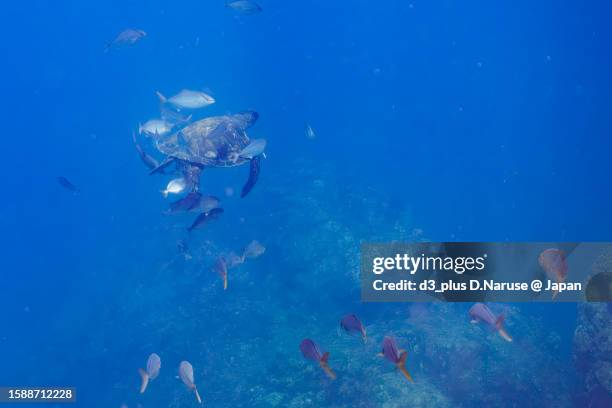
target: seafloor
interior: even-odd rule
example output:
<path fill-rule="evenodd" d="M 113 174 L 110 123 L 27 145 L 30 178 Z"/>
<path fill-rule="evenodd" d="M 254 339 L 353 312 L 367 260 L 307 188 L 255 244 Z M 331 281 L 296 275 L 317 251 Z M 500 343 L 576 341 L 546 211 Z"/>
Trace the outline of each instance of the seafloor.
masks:
<path fill-rule="evenodd" d="M 254 203 L 267 211 L 235 216 L 231 214 L 189 240 L 192 259 L 187 260 L 176 250 L 176 241 L 184 237 L 184 229 L 175 227 L 186 219 L 160 216 L 157 227 L 143 232 L 142 240 L 117 250 L 132 253 L 132 264 L 117 263 L 111 249 L 100 268 L 100 294 L 87 300 L 93 310 L 103 308 L 104 314 L 59 320 L 57 330 L 80 324 L 88 333 L 81 338 L 59 339 L 66 349 L 45 351 L 61 360 L 68 378 L 80 367 L 89 367 L 115 385 L 110 389 L 98 389 L 94 400 L 82 393 L 89 406 L 187 407 L 196 405 L 195 399 L 176 377 L 179 361 L 186 359 L 194 365 L 196 383 L 206 405 L 224 407 L 481 407 L 574 407 L 578 396 L 598 386 L 612 391 L 610 361 L 612 340 L 608 307 L 585 306 L 580 309 L 576 341 L 551 330 L 545 318 L 530 313 L 530 305 L 494 304 L 493 310 L 507 313 L 506 328 L 515 340 L 511 344 L 482 326 L 471 325 L 467 316 L 468 304 L 360 304 L 358 286 L 359 242 L 425 239 L 406 209 L 389 203 L 385 196 L 365 186 L 348 185 L 337 177 L 332 166 L 312 170 L 312 163 L 301 161 L 261 183 Z M 208 268 L 218 254 L 238 250 L 251 239 L 258 239 L 268 247 L 264 255 L 229 271 L 229 290 L 223 291 L 220 280 Z M 384 335 L 394 335 L 401 347 L 409 351 L 407 367 L 416 382 L 410 385 L 392 365 L 376 356 Z M 306 336 L 316 340 L 324 351 L 331 351 L 330 365 L 338 375 L 337 381 L 329 381 L 317 365 L 303 359 L 297 346 Z M 153 381 L 144 395 L 138 395 L 138 370 L 152 351 L 162 358 L 161 376 Z M 343 314 L 356 312 L 367 326 L 368 342 L 339 333 L 338 322 Z M 70 355 L 71 346 L 82 349 L 85 342 L 85 352 Z M 576 373 L 575 358 L 583 360 Z M 592 341 L 594 332 L 600 333 L 597 342 Z M 598 348 L 595 356 L 588 350 Z M 86 300 L 74 299 L 76 305 Z"/>

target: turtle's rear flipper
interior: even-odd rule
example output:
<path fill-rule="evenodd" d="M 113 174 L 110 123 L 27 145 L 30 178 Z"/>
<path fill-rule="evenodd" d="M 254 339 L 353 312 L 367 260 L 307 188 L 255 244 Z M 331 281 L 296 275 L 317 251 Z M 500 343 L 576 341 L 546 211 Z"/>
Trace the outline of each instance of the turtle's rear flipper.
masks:
<path fill-rule="evenodd" d="M 250 160 L 250 170 L 249 177 L 245 185 L 243 186 L 241 194 L 241 198 L 244 198 L 252 189 L 256 183 L 258 179 L 260 171 L 260 167 L 261 157 L 257 156 Z"/>
<path fill-rule="evenodd" d="M 168 157 L 161 163 L 150 171 L 149 174 L 150 175 L 158 173 L 163 173 L 163 170 L 176 160 L 172 157 Z"/>

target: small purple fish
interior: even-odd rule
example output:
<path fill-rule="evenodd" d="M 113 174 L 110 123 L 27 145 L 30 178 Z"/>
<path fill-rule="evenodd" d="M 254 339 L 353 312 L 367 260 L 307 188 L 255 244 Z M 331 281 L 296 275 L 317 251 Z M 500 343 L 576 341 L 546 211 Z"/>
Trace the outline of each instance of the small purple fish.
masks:
<path fill-rule="evenodd" d="M 216 273 L 222 278 L 223 282 L 223 286 L 224 290 L 227 290 L 228 282 L 228 270 L 226 262 L 224 258 L 223 257 L 219 257 L 215 262 L 214 266 L 213 267 L 213 271 Z"/>
<path fill-rule="evenodd" d="M 258 241 L 257 240 L 253 240 L 246 246 L 243 252 L 242 259 L 243 263 L 248 258 L 254 259 L 262 255 L 266 250 L 265 246 Z"/>
<path fill-rule="evenodd" d="M 479 322 L 483 322 L 491 328 L 499 333 L 501 337 L 510 342 L 513 340 L 504 329 L 503 324 L 505 319 L 505 315 L 499 315 L 497 318 L 492 312 L 485 304 L 481 303 L 477 303 L 470 308 L 469 313 L 472 323 L 475 324 Z"/>
<path fill-rule="evenodd" d="M 79 192 L 79 188 L 77 187 L 65 177 L 61 176 L 60 175 L 57 179 L 60 185 L 66 189 L 74 193 L 78 193 Z"/>
<path fill-rule="evenodd" d="M 389 336 L 383 338 L 383 343 L 382 350 L 379 356 L 383 357 L 394 364 L 410 382 L 414 382 L 411 376 L 405 367 L 406 363 L 407 355 L 407 351 L 398 349 L 397 344 L 394 338 Z"/>
<path fill-rule="evenodd" d="M 194 381 L 194 373 L 193 366 L 187 361 L 182 361 L 179 366 L 179 377 L 188 388 L 190 391 L 194 392 L 197 400 L 200 405 L 202 401 L 197 388 Z"/>
<path fill-rule="evenodd" d="M 395 364 L 399 363 L 400 359 L 400 353 L 397 347 L 397 343 L 393 337 L 388 337 L 388 336 L 383 339 L 382 356 L 391 362 Z"/>
<path fill-rule="evenodd" d="M 568 272 L 568 265 L 566 260 L 566 256 L 564 251 L 554 248 L 544 250 L 539 256 L 537 260 L 546 273 L 548 279 L 558 283 L 562 283 L 566 280 Z M 552 299 L 554 300 L 558 294 L 558 290 L 553 290 Z"/>
<path fill-rule="evenodd" d="M 317 344 L 313 340 L 309 339 L 304 339 L 300 345 L 300 349 L 304 357 L 310 360 L 317 361 L 326 374 L 333 380 L 337 377 L 328 364 L 329 356 L 329 352 L 321 353 Z"/>
<path fill-rule="evenodd" d="M 161 366 L 161 362 L 160 357 L 156 353 L 152 353 L 149 357 L 147 361 L 147 366 L 146 370 L 142 369 L 138 369 L 141 376 L 141 383 L 140 394 L 144 393 L 150 380 L 154 380 L 159 374 Z"/>
<path fill-rule="evenodd" d="M 353 335 L 354 334 L 358 334 L 362 336 L 364 343 L 367 342 L 367 337 L 366 330 L 359 318 L 354 314 L 350 314 L 343 317 L 340 322 L 340 326 L 348 333 Z"/>
<path fill-rule="evenodd" d="M 202 213 L 196 218 L 192 224 L 188 229 L 188 233 L 195 229 L 200 227 L 205 224 L 209 222 L 219 218 L 224 211 L 222 208 L 215 208 L 210 211 Z"/>

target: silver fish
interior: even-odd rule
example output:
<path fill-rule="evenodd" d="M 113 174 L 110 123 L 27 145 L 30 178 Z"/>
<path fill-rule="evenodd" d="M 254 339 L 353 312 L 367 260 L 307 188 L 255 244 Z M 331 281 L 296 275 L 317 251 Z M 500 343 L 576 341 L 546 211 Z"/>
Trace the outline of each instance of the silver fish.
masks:
<path fill-rule="evenodd" d="M 135 132 L 132 132 L 133 141 L 136 149 L 143 163 L 150 169 L 154 169 L 158 167 L 159 166 L 159 162 L 155 159 L 146 153 L 142 147 L 137 141 Z"/>
<path fill-rule="evenodd" d="M 166 97 L 158 91 L 156 92 L 162 104 L 168 103 L 174 106 L 178 109 L 197 109 L 205 107 L 215 103 L 215 99 L 211 96 L 203 92 L 184 89 L 177 94 L 169 98 Z"/>
<path fill-rule="evenodd" d="M 220 204 L 220 199 L 214 196 L 202 196 L 199 201 L 196 205 L 189 209 L 190 212 L 202 212 L 206 213 L 216 208 L 219 208 Z"/>
<path fill-rule="evenodd" d="M 137 29 L 126 29 L 117 35 L 117 37 L 106 46 L 105 51 L 108 51 L 112 48 L 117 48 L 125 46 L 130 46 L 134 44 L 146 36 L 147 34 L 145 31 Z"/>
<path fill-rule="evenodd" d="M 164 136 L 172 131 L 173 125 L 165 120 L 161 119 L 152 119 L 142 124 L 139 125 L 139 133 L 151 136 Z"/>
<path fill-rule="evenodd" d="M 221 208 L 215 208 L 207 212 L 202 213 L 196 218 L 188 229 L 187 229 L 190 234 L 194 229 L 198 228 L 211 221 L 218 219 L 225 211 Z"/>
<path fill-rule="evenodd" d="M 250 15 L 257 14 L 263 11 L 263 10 L 258 4 L 251 0 L 233 0 L 235 1 L 230 1 L 226 3 L 226 7 L 230 8 L 239 12 L 246 15 Z"/>
<path fill-rule="evenodd" d="M 162 191 L 162 193 L 164 197 L 168 197 L 169 194 L 179 194 L 183 192 L 186 188 L 187 187 L 187 183 L 185 179 L 181 177 L 182 178 L 177 178 L 170 181 L 167 186 L 166 189 Z"/>
<path fill-rule="evenodd" d="M 313 139 L 317 136 L 316 135 L 313 129 L 310 125 L 311 124 L 306 123 L 305 126 L 305 134 L 308 139 Z"/>
<path fill-rule="evenodd" d="M 266 145 L 266 139 L 254 139 L 239 153 L 239 157 L 245 158 L 249 160 L 264 153 Z"/>

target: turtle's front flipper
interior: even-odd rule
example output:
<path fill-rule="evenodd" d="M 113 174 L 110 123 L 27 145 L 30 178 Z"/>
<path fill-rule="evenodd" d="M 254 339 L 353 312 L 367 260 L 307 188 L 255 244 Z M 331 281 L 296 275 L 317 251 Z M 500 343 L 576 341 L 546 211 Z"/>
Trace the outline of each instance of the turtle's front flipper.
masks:
<path fill-rule="evenodd" d="M 168 157 L 160 164 L 149 172 L 149 176 L 150 175 L 161 172 L 168 166 L 175 161 L 175 157 Z"/>
<path fill-rule="evenodd" d="M 258 179 L 260 171 L 260 167 L 261 157 L 257 156 L 250 160 L 250 170 L 249 177 L 245 185 L 243 186 L 241 194 L 241 198 L 243 198 L 249 193 L 256 183 Z"/>

